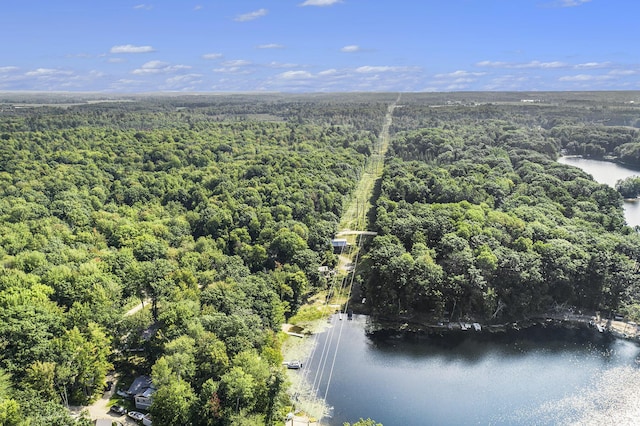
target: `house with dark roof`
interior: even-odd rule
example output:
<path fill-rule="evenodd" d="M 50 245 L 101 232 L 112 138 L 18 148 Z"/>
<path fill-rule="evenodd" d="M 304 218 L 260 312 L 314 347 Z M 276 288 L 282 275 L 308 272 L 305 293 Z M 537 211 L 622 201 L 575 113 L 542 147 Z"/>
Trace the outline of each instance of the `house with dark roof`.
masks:
<path fill-rule="evenodd" d="M 153 395 L 157 390 L 153 384 L 150 376 L 138 376 L 131 385 L 128 390 L 127 393 L 132 396 L 136 409 L 143 410 L 149 410 L 152 403 Z"/>

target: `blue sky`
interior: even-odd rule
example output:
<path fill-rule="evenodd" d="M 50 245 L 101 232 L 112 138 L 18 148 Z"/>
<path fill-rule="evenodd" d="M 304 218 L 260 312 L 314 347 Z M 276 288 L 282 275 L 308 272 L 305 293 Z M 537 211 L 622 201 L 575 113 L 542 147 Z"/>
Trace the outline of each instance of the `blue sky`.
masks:
<path fill-rule="evenodd" d="M 0 24 L 4 40 L 0 45 L 0 91 L 62 91 L 141 92 L 172 91 L 203 92 L 276 91 L 283 92 L 521 90 L 640 90 L 640 52 L 639 35 L 640 0 L 625 0 L 143 0 L 3 0 Z"/>

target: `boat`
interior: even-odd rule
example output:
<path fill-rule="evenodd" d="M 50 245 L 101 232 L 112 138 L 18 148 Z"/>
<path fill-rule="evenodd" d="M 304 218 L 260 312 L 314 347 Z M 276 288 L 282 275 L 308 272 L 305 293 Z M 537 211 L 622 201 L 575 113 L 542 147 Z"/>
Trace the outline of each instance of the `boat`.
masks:
<path fill-rule="evenodd" d="M 472 324 L 475 331 L 481 331 L 481 325 L 478 323 L 474 323 Z"/>

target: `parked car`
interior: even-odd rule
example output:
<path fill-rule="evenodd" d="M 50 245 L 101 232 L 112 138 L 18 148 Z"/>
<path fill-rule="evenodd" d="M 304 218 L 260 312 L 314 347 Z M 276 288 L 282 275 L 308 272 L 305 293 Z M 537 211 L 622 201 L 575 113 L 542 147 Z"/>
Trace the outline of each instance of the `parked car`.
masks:
<path fill-rule="evenodd" d="M 298 361 L 291 361 L 287 362 L 287 368 L 290 369 L 300 369 L 302 366 L 302 362 Z"/>
<path fill-rule="evenodd" d="M 142 421 L 144 426 L 152 426 L 152 418 L 151 414 L 146 414 L 143 418 L 143 420 Z"/>
<path fill-rule="evenodd" d="M 104 388 L 105 392 L 111 391 L 111 390 L 113 386 L 113 381 L 107 381 L 105 386 Z"/>
<path fill-rule="evenodd" d="M 114 406 L 111 406 L 109 411 L 116 414 L 121 415 L 127 414 L 127 409 L 122 406 L 116 405 L 112 405 Z"/>
<path fill-rule="evenodd" d="M 135 411 L 129 411 L 127 414 L 128 416 L 137 421 L 143 421 L 141 420 L 145 417 L 144 416 L 142 413 Z"/>

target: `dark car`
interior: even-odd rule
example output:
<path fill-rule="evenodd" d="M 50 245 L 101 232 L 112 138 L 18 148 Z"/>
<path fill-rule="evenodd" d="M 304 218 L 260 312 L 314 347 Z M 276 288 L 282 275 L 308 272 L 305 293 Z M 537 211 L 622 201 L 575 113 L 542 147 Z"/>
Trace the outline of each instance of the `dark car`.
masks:
<path fill-rule="evenodd" d="M 127 413 L 127 409 L 122 406 L 116 405 L 112 406 L 111 405 L 110 411 L 119 415 L 123 415 Z"/>
<path fill-rule="evenodd" d="M 110 392 L 113 386 L 113 382 L 111 381 L 107 381 L 105 387 L 104 386 L 105 392 Z"/>

